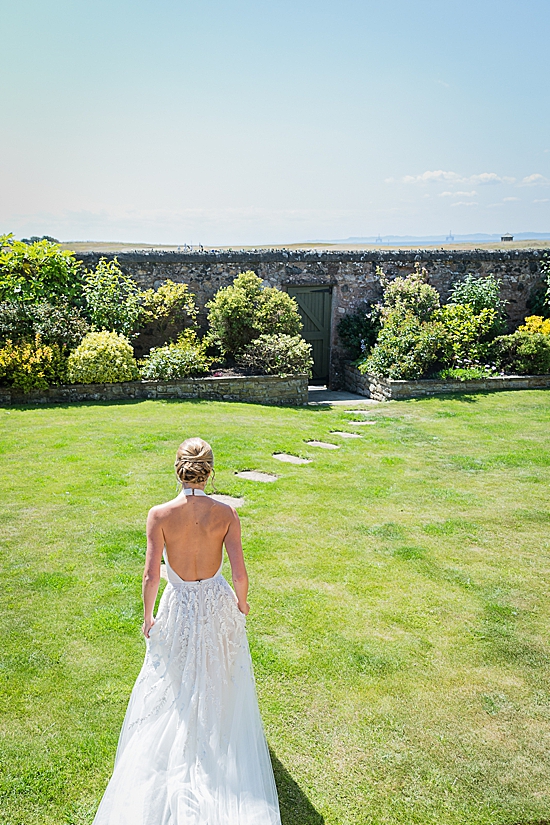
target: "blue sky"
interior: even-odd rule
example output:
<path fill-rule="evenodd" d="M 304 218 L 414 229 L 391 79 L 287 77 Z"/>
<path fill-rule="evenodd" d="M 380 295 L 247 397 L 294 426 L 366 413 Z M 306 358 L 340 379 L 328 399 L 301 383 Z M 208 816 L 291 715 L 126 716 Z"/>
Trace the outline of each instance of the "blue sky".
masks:
<path fill-rule="evenodd" d="M 66 240 L 113 240 L 150 243 L 257 244 L 372 235 L 550 231 L 550 48 L 550 2 L 546 0 L 337 0 L 189 0 L 0 0 L 2 47 L 0 51 L 0 229 L 21 235 L 49 233 Z"/>

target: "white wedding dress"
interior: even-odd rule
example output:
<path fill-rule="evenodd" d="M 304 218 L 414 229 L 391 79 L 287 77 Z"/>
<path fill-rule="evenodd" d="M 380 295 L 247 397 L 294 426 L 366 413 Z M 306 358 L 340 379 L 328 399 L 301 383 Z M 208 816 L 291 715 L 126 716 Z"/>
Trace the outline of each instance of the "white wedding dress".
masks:
<path fill-rule="evenodd" d="M 113 774 L 92 825 L 281 825 L 278 800 L 270 758 L 259 712 L 244 616 L 239 610 L 234 592 L 219 570 L 212 578 L 194 582 L 183 581 L 171 568 L 164 553 L 168 579 L 146 647 L 145 661 L 132 692 L 120 736 Z"/>

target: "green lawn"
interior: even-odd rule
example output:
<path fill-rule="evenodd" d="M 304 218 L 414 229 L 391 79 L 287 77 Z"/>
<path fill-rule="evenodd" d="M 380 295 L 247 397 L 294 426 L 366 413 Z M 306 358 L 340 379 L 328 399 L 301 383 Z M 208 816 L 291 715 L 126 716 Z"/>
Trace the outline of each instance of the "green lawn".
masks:
<path fill-rule="evenodd" d="M 117 739 L 129 693 L 142 662 L 140 585 L 145 544 L 144 525 L 148 507 L 174 495 L 172 463 L 179 441 L 200 434 L 215 447 L 218 491 L 246 497 L 240 512 L 251 583 L 249 633 L 262 712 L 279 782 L 284 825 L 524 825 L 550 818 L 550 662 L 548 585 L 550 570 L 550 393 L 534 391 L 381 404 L 370 413 L 376 424 L 355 427 L 346 422 L 365 417 L 342 409 L 281 409 L 210 402 L 149 402 L 0 410 L 0 545 L 2 553 L 2 648 L 0 662 L 0 822 L 4 825 L 89 825 L 112 768 Z M 277 472 L 278 482 L 263 485 L 235 477 L 240 468 Z M 315 459 L 308 465 L 281 464 L 270 455 L 279 450 Z M 342 444 L 339 450 L 325 451 L 304 442 L 316 438 Z M 334 429 L 356 430 L 363 438 L 345 440 L 329 433 Z"/>

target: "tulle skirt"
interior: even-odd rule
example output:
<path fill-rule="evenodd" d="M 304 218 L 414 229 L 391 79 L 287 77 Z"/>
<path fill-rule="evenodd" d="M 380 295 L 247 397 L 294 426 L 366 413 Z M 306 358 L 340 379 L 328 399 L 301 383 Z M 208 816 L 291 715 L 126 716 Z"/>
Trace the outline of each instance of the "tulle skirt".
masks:
<path fill-rule="evenodd" d="M 259 712 L 244 617 L 238 608 L 234 592 L 220 573 L 213 578 L 199 582 L 168 583 L 162 597 L 155 623 L 151 630 L 143 666 L 132 692 L 120 737 L 113 774 L 92 825 L 280 825 L 278 801 L 270 758 Z"/>

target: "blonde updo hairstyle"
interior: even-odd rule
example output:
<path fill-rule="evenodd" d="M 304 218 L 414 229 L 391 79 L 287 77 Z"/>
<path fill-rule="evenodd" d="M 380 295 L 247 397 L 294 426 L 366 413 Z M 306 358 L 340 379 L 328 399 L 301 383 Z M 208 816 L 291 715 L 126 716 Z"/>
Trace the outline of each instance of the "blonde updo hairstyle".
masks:
<path fill-rule="evenodd" d="M 189 484 L 200 484 L 207 481 L 210 475 L 214 476 L 214 461 L 212 449 L 208 443 L 201 438 L 195 437 L 185 440 L 178 448 L 175 463 L 175 467 L 176 477 L 183 487 Z"/>

